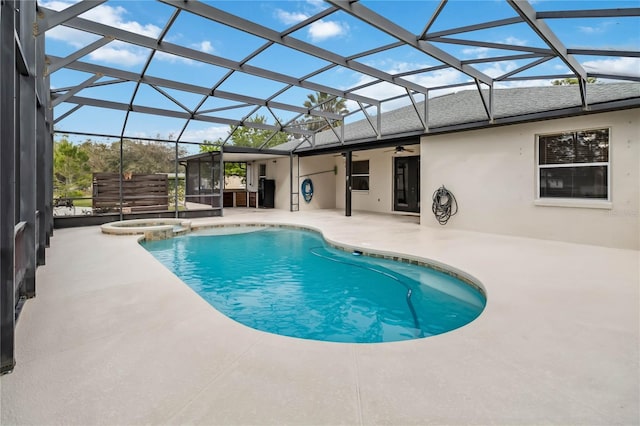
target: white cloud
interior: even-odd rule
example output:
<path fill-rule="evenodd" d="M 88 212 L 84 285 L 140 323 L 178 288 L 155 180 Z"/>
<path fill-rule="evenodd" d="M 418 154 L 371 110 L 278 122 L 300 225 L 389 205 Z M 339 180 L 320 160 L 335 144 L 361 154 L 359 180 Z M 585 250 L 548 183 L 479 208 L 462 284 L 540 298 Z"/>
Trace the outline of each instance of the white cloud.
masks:
<path fill-rule="evenodd" d="M 309 17 L 309 16 L 303 13 L 299 12 L 290 12 L 280 9 L 276 9 L 276 16 L 278 20 L 287 25 L 291 25 L 296 24 L 303 21 Z"/>
<path fill-rule="evenodd" d="M 545 79 L 541 79 L 539 80 L 521 80 L 515 81 L 497 82 L 494 84 L 494 88 L 499 89 L 509 88 L 532 87 L 548 86 L 552 85 L 553 80 Z"/>
<path fill-rule="evenodd" d="M 156 51 L 154 58 L 155 59 L 170 63 L 182 63 L 188 65 L 194 65 L 199 63 L 191 59 L 178 56 L 164 52 L 160 51 Z"/>
<path fill-rule="evenodd" d="M 364 96 L 375 99 L 384 99 L 393 97 L 404 94 L 407 92 L 402 88 L 386 82 L 382 82 L 359 90 L 354 93 L 359 95 Z M 359 108 L 357 103 L 352 101 L 348 101 L 352 103 L 351 105 L 347 105 L 347 107 L 350 111 L 355 110 Z"/>
<path fill-rule="evenodd" d="M 293 25 L 303 21 L 315 14 L 325 9 L 326 5 L 323 0 L 307 0 L 306 2 L 297 4 L 302 10 L 290 12 L 279 8 L 275 10 L 275 17 L 281 22 L 287 25 Z"/>
<path fill-rule="evenodd" d="M 146 61 L 147 57 L 147 54 L 143 48 L 132 48 L 121 43 L 117 42 L 113 42 L 108 45 L 102 47 L 89 55 L 92 60 L 118 64 L 126 66 L 132 66 L 140 64 Z"/>
<path fill-rule="evenodd" d="M 435 71 L 421 75 L 413 75 L 405 76 L 404 79 L 428 88 L 443 86 L 461 83 L 469 79 L 465 75 L 454 69 L 449 68 Z M 375 99 L 386 99 L 406 94 L 405 89 L 385 82 L 366 87 L 355 92 L 357 94 Z M 405 71 L 426 68 L 430 65 L 424 64 L 415 64 L 404 62 L 396 62 L 383 71 L 393 74 Z M 394 101 L 385 102 L 382 106 L 382 112 L 399 108 L 410 103 L 408 96 Z M 354 101 L 347 101 L 347 108 L 351 111 L 359 110 L 359 106 Z M 373 80 L 371 77 L 363 76 L 354 86 L 362 85 Z M 434 94 L 440 95 L 457 90 L 457 88 L 439 90 L 436 94 L 430 92 L 430 96 Z M 415 98 L 418 102 L 424 99 L 419 95 Z"/>
<path fill-rule="evenodd" d="M 310 24 L 308 31 L 309 36 L 313 42 L 319 42 L 331 38 L 345 35 L 349 29 L 348 24 L 335 21 L 318 20 Z"/>
<path fill-rule="evenodd" d="M 208 53 L 212 53 L 214 52 L 214 48 L 211 42 L 207 40 L 195 44 L 194 47 L 195 48 L 203 52 Z"/>
<path fill-rule="evenodd" d="M 141 35 L 155 38 L 161 33 L 161 28 L 152 24 L 142 24 L 136 21 L 129 21 L 125 19 L 125 16 L 128 12 L 124 7 L 120 6 L 114 7 L 106 5 L 100 5 L 81 15 L 81 17 L 114 27 Z"/>
<path fill-rule="evenodd" d="M 612 21 L 605 21 L 600 23 L 596 26 L 578 26 L 578 30 L 583 33 L 588 34 L 602 34 L 604 33 L 609 29 L 607 28 L 615 23 Z"/>
<path fill-rule="evenodd" d="M 445 85 L 449 85 L 461 83 L 469 79 L 469 77 L 454 69 L 449 68 L 447 69 L 438 70 L 427 75 L 412 76 L 411 80 L 420 85 L 427 87 L 436 87 Z"/>
<path fill-rule="evenodd" d="M 507 62 L 496 62 L 485 68 L 481 69 L 481 73 L 482 72 L 488 75 L 493 78 L 496 78 L 501 76 L 516 69 L 517 69 L 517 64 L 511 60 Z"/>
<path fill-rule="evenodd" d="M 82 17 L 110 26 L 152 38 L 157 38 L 161 31 L 161 27 L 151 24 L 143 24 L 139 22 L 126 19 L 127 11 L 122 5 L 114 7 L 106 5 L 100 5 L 81 15 Z M 118 41 L 114 41 L 91 53 L 89 57 L 94 61 L 132 66 L 138 65 L 146 61 L 149 50 Z M 96 40 L 98 36 L 62 26 L 58 26 L 47 32 L 48 37 L 68 43 L 76 48 L 80 48 Z M 171 63 L 181 63 L 189 65 L 197 64 L 197 61 L 157 51 L 155 58 L 159 60 Z M 49 2 L 42 2 L 42 6 L 56 10 L 61 10 L 74 3 L 69 1 L 54 0 Z M 198 43 L 192 44 L 193 49 L 212 54 L 215 50 L 211 42 L 206 39 Z"/>
<path fill-rule="evenodd" d="M 155 59 L 172 64 L 179 63 L 192 66 L 199 66 L 202 64 L 199 62 L 191 59 L 160 51 L 156 51 L 154 58 Z M 205 53 L 213 53 L 215 49 L 210 41 L 206 40 L 198 43 L 191 44 L 191 48 L 201 51 Z"/>
<path fill-rule="evenodd" d="M 579 31 L 588 34 L 592 34 L 602 32 L 598 27 L 578 26 Z"/>
<path fill-rule="evenodd" d="M 51 9 L 56 11 L 60 11 L 63 10 L 79 1 L 52 0 L 53 1 L 40 1 L 38 2 L 40 6 Z"/>
<path fill-rule="evenodd" d="M 78 49 L 83 47 L 96 40 L 99 39 L 99 36 L 63 26 L 57 26 L 46 32 L 46 38 L 64 42 Z"/>
<path fill-rule="evenodd" d="M 398 62 L 388 61 L 391 62 L 389 66 L 383 68 L 387 73 L 391 74 L 395 74 L 402 73 L 415 70 L 428 68 L 431 65 L 420 63 L 413 63 L 404 61 Z"/>
<path fill-rule="evenodd" d="M 214 142 L 219 139 L 223 140 L 228 136 L 229 126 L 211 126 L 202 129 L 186 130 L 183 134 L 180 140 L 182 142 L 196 142 L 200 143 L 206 140 Z M 180 129 L 157 129 L 152 133 L 141 130 L 127 132 L 127 137 L 136 138 L 156 138 L 174 140 L 180 132 Z M 183 145 L 180 147 L 187 149 L 188 154 L 194 154 L 199 152 L 199 147 L 192 145 L 191 146 Z"/>
<path fill-rule="evenodd" d="M 114 7 L 106 5 L 100 5 L 80 15 L 81 17 L 103 24 L 142 35 L 155 38 L 160 34 L 161 29 L 153 24 L 142 24 L 136 21 L 126 19 L 127 10 L 121 6 Z M 146 49 L 120 42 L 113 42 L 89 54 L 92 60 L 110 63 L 124 64 L 128 66 L 140 64 L 146 60 Z M 64 42 L 76 48 L 80 48 L 96 40 L 98 36 L 62 26 L 58 26 L 47 32 L 47 37 Z M 76 2 L 55 0 L 39 3 L 44 7 L 59 11 L 65 9 Z"/>
<path fill-rule="evenodd" d="M 506 44 L 514 45 L 519 46 L 525 46 L 527 42 L 526 40 L 518 39 L 517 37 L 511 36 L 509 37 L 507 37 L 503 42 Z"/>
<path fill-rule="evenodd" d="M 468 58 L 478 59 L 490 57 L 490 54 L 494 54 L 497 50 L 495 49 L 484 47 L 467 47 L 462 49 L 462 54 Z M 525 46 L 527 43 L 527 41 L 513 36 L 509 36 L 502 40 L 492 41 L 495 43 L 517 46 Z"/>
<path fill-rule="evenodd" d="M 481 58 L 486 58 L 488 55 L 489 49 L 485 47 L 474 47 L 472 48 L 464 48 L 462 51 L 463 55 L 464 55 L 468 57 Z"/>
<path fill-rule="evenodd" d="M 618 59 L 606 59 L 586 61 L 582 64 L 587 71 L 608 74 L 640 76 L 640 58 L 620 58 Z"/>
<path fill-rule="evenodd" d="M 307 0 L 307 4 L 317 11 L 324 9 L 326 5 L 325 4 L 323 0 Z"/>
<path fill-rule="evenodd" d="M 225 139 L 228 135 L 229 130 L 229 126 L 211 126 L 206 128 L 194 130 L 186 130 L 182 136 L 181 141 L 198 142 L 202 142 L 205 140 L 211 141 L 215 141 L 219 139 Z M 177 130 L 174 134 L 180 134 Z"/>

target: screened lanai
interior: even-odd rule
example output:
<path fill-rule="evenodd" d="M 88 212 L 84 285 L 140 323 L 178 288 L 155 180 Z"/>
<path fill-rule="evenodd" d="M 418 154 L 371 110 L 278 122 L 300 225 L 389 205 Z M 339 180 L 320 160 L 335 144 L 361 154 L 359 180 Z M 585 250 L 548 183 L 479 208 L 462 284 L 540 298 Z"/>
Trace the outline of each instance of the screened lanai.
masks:
<path fill-rule="evenodd" d="M 592 105 L 590 93 L 612 82 L 640 82 L 640 8 L 636 2 L 576 2 L 480 1 L 461 6 L 458 1 L 328 1 L 291 2 L 62 0 L 58 1 L 1 0 L 0 158 L 1 332 L 1 372 L 11 371 L 14 365 L 13 333 L 22 302 L 36 295 L 35 269 L 46 262 L 46 251 L 55 226 L 101 223 L 132 216 L 218 215 L 220 209 L 185 210 L 185 168 L 180 159 L 218 150 L 222 161 L 250 163 L 253 159 L 283 158 L 293 171 L 295 157 L 343 151 L 349 161 L 354 150 L 396 145 L 400 141 L 427 135 L 520 122 L 638 107 L 638 94 L 619 96 Z M 502 89 L 554 84 L 568 84 L 579 101 L 577 106 L 542 111 L 500 110 Z M 437 124 L 439 96 L 469 90 L 469 120 Z M 102 173 L 110 173 L 112 193 L 97 204 L 96 190 Z M 161 175 L 161 190 L 153 194 L 127 187 Z M 397 126 L 391 111 L 407 107 L 412 127 Z M 604 30 L 623 35 L 607 45 L 600 42 Z M 239 147 L 247 134 L 256 137 L 246 146 Z M 290 208 L 296 191 L 292 187 Z"/>

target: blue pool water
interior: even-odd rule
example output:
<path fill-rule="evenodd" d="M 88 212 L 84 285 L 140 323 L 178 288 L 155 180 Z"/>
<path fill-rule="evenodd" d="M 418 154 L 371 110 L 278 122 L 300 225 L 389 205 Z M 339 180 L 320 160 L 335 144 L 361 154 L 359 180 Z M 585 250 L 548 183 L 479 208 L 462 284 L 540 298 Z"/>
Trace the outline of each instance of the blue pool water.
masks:
<path fill-rule="evenodd" d="M 440 334 L 460 327 L 474 320 L 484 309 L 486 298 L 477 289 L 449 275 L 424 267 L 395 261 L 355 255 L 328 246 L 320 235 L 315 232 L 284 228 L 235 227 L 201 231 L 166 240 L 142 242 L 143 246 L 215 308 L 234 320 L 256 329 L 288 336 L 325 341 L 368 343 L 407 340 Z"/>

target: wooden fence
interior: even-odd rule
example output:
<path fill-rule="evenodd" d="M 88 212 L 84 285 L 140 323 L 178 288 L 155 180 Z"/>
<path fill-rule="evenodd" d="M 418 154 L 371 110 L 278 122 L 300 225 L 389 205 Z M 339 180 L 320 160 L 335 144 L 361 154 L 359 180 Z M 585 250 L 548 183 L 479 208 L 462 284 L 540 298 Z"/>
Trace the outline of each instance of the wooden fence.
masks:
<path fill-rule="evenodd" d="M 168 209 L 168 178 L 166 174 L 146 174 L 124 173 L 122 181 L 122 200 L 120 200 L 120 175 L 116 173 L 93 173 L 93 201 L 92 205 L 95 212 L 121 211 L 127 213 L 141 211 L 155 211 Z"/>

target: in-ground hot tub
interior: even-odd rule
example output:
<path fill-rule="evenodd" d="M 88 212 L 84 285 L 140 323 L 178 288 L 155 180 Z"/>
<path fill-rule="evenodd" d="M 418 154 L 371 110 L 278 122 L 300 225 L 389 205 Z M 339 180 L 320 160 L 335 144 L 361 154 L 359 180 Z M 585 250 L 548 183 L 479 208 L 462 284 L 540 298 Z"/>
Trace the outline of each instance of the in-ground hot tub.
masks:
<path fill-rule="evenodd" d="M 190 232 L 191 228 L 191 221 L 182 219 L 161 218 L 157 219 L 138 219 L 110 222 L 101 226 L 102 232 L 106 234 L 119 235 L 132 235 L 143 234 L 146 240 L 157 240 L 171 238 L 177 235 L 181 235 Z"/>

